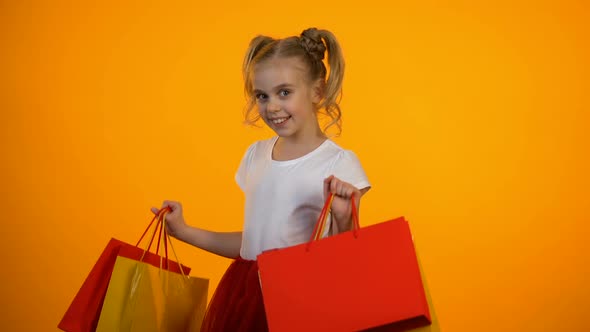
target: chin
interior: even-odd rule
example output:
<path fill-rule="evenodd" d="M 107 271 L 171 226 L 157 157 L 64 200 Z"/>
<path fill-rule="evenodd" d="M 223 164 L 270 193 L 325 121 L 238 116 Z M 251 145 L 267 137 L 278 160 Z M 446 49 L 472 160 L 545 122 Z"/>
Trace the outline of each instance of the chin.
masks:
<path fill-rule="evenodd" d="M 273 130 L 277 136 L 284 138 L 292 136 L 292 133 L 288 132 L 282 131 Z"/>

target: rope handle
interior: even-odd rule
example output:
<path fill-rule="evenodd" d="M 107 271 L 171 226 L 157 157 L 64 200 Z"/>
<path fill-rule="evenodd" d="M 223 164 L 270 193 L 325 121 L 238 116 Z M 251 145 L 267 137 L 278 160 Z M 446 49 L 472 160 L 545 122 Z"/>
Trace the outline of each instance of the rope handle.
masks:
<path fill-rule="evenodd" d="M 160 225 L 161 221 L 160 217 L 161 215 L 164 211 L 169 212 L 171 212 L 171 208 L 170 210 L 169 206 L 158 211 L 158 213 L 154 215 L 154 216 L 149 224 L 135 245 L 137 248 L 155 221 L 157 220 L 159 222 L 155 225 L 157 229 Z M 155 233 L 154 233 L 151 238 L 147 249 L 149 251 L 155 237 Z"/>
<path fill-rule="evenodd" d="M 162 229 L 164 225 L 162 220 L 167 212 L 168 214 L 169 208 L 161 209 L 152 220 L 148 226 L 148 227 L 138 242 L 136 246 L 138 246 L 142 239 L 149 229 L 155 220 L 158 220 L 153 231 L 152 236 L 147 247 L 144 248 L 142 255 L 138 261 L 143 262 L 146 254 L 150 249 L 154 239 L 155 239 L 157 233 L 159 233 L 157 246 L 156 253 L 160 258 L 160 267 L 162 262 L 162 258 L 159 254 L 159 247 L 161 240 Z M 166 253 L 166 263 L 168 260 L 167 251 Z"/>
<path fill-rule="evenodd" d="M 307 249 L 308 251 L 311 243 L 320 240 L 325 228 L 327 217 L 331 210 L 331 206 L 334 198 L 334 194 L 330 193 L 327 198 L 323 208 L 317 221 L 309 241 L 308 240 Z M 351 202 L 353 225 L 353 233 L 355 238 L 358 237 L 358 230 L 360 229 L 360 225 L 358 213 L 355 200 L 353 195 L 351 198 Z"/>
<path fill-rule="evenodd" d="M 190 278 L 189 276 L 185 275 L 182 265 L 179 259 L 173 246 L 173 244 L 170 236 L 167 232 L 166 227 L 166 222 L 165 217 L 168 212 L 169 211 L 163 211 L 161 214 L 161 222 L 162 226 L 164 229 L 162 241 L 164 244 L 164 246 L 166 254 L 166 264 L 168 264 L 167 243 L 169 242 L 172 251 L 176 261 L 179 267 L 181 274 L 184 278 Z M 165 266 L 168 267 L 168 265 Z"/>

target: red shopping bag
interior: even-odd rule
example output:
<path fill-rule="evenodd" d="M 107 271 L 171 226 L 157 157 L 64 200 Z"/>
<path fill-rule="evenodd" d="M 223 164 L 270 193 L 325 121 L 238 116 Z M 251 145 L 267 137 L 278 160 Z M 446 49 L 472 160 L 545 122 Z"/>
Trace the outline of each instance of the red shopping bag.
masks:
<path fill-rule="evenodd" d="M 172 272 L 180 273 L 180 266 L 177 262 L 167 259 L 167 246 L 165 247 L 166 253 L 166 257 L 162 257 L 158 255 L 159 247 L 159 242 L 155 253 L 148 252 L 152 243 L 157 231 L 162 231 L 162 224 L 158 216 L 155 216 L 136 245 L 132 245 L 113 238 L 108 243 L 68 308 L 62 319 L 58 325 L 58 328 L 67 332 L 91 332 L 95 331 L 116 259 L 119 256 L 142 261 L 157 267 L 161 267 Z M 154 233 L 146 250 L 138 247 L 139 244 L 156 219 L 158 220 Z M 190 273 L 190 268 L 182 265 L 183 272 L 187 275 Z"/>
<path fill-rule="evenodd" d="M 331 201 L 331 196 L 327 201 L 309 243 L 262 253 L 258 257 L 261 285 L 268 324 L 271 331 L 357 331 L 376 328 L 380 331 L 402 331 L 430 324 L 431 317 L 411 233 L 407 221 L 402 217 L 361 229 L 353 202 L 354 230 L 319 240 Z"/>

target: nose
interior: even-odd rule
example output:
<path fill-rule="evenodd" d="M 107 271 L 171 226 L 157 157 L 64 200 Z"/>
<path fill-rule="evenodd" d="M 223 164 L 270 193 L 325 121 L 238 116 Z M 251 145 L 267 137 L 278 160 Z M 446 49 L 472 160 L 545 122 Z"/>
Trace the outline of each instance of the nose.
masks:
<path fill-rule="evenodd" d="M 276 112 L 280 111 L 281 108 L 279 104 L 272 102 L 274 103 L 269 103 L 268 106 L 267 110 L 272 113 L 276 113 Z"/>

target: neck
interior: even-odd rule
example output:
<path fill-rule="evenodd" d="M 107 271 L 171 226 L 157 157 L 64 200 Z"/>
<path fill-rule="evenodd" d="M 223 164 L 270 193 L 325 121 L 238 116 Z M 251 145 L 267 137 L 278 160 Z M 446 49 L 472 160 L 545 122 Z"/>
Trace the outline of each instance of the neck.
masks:
<path fill-rule="evenodd" d="M 273 149 L 273 158 L 276 160 L 287 160 L 300 157 L 318 148 L 327 138 L 319 128 L 315 133 L 308 133 L 304 135 L 291 136 L 287 137 L 279 137 Z"/>
<path fill-rule="evenodd" d="M 305 146 L 312 147 L 316 147 L 328 138 L 322 131 L 318 123 L 313 127 L 308 129 L 308 130 L 301 132 L 296 135 L 291 136 L 287 137 L 278 137 L 281 144 L 285 146 L 298 146 L 302 147 Z"/>

